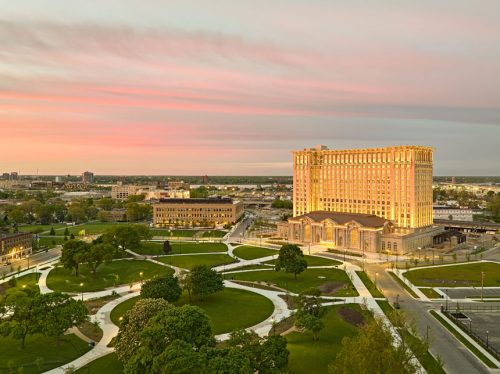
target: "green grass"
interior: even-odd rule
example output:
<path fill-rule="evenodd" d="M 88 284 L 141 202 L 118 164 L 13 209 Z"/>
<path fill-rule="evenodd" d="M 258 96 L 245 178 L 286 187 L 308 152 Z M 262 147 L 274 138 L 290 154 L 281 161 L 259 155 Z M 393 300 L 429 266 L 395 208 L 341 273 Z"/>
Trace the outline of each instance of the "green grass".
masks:
<path fill-rule="evenodd" d="M 328 373 L 328 364 L 335 360 L 336 355 L 340 350 L 342 346 L 341 342 L 344 337 L 350 337 L 354 336 L 358 333 L 359 329 L 355 326 L 344 321 L 337 313 L 340 308 L 347 307 L 356 310 L 361 313 L 367 318 L 371 318 L 370 313 L 362 310 L 359 305 L 347 304 L 348 305 L 328 307 L 327 312 L 323 318 L 324 324 L 324 328 L 319 334 L 319 341 L 314 341 L 311 333 L 293 332 L 285 336 L 288 342 L 287 347 L 290 352 L 288 370 L 289 374 L 324 373 Z"/>
<path fill-rule="evenodd" d="M 49 233 L 52 226 L 55 230 L 61 227 L 65 227 L 67 225 L 63 224 L 55 223 L 54 224 L 48 225 L 26 225 L 18 226 L 18 230 L 22 232 L 42 233 L 47 231 L 47 235 Z"/>
<path fill-rule="evenodd" d="M 115 353 L 111 353 L 106 355 L 91 362 L 85 366 L 75 371 L 75 373 L 84 374 L 100 374 L 104 373 L 109 374 L 122 374 L 124 370 L 122 363 L 118 359 Z"/>
<path fill-rule="evenodd" d="M 432 287 L 454 287 L 481 286 L 481 272 L 485 272 L 484 279 L 484 287 L 496 287 L 500 286 L 500 263 L 481 262 L 479 263 L 467 263 L 462 265 L 444 266 L 440 266 L 424 269 L 412 270 L 404 273 L 404 276 L 411 281 L 414 285 Z"/>
<path fill-rule="evenodd" d="M 130 223 L 106 222 L 93 222 L 91 223 L 86 223 L 81 225 L 71 226 L 67 226 L 69 233 L 78 236 L 81 231 L 84 230 L 86 235 L 94 235 L 101 234 L 107 229 L 111 227 L 121 225 L 126 225 Z M 56 235 L 60 236 L 64 235 L 65 227 L 60 227 L 62 228 L 56 229 Z"/>
<path fill-rule="evenodd" d="M 23 289 L 23 286 L 29 287 L 35 289 L 39 291 L 39 287 L 38 287 L 35 274 L 28 274 L 20 277 L 16 277 L 16 282 L 17 282 L 15 287 L 9 287 L 8 282 L 0 284 L 0 299 L 3 297 L 15 292 Z"/>
<path fill-rule="evenodd" d="M 119 304 L 114 308 L 113 309 L 110 314 L 110 318 L 113 323 L 118 326 L 120 325 L 120 317 L 122 317 L 128 310 L 132 309 L 135 304 L 140 298 L 140 296 L 136 296 L 128 299 L 123 302 Z"/>
<path fill-rule="evenodd" d="M 453 335 L 465 346 L 478 358 L 487 366 L 494 369 L 499 368 L 492 362 L 481 352 L 472 344 L 464 337 L 457 331 L 444 319 L 435 311 L 431 309 L 430 313 Z"/>
<path fill-rule="evenodd" d="M 269 256 L 274 255 L 278 255 L 279 251 L 261 247 L 243 245 L 236 248 L 233 252 L 236 256 L 241 258 L 245 260 L 250 260 Z"/>
<path fill-rule="evenodd" d="M 161 274 L 173 274 L 173 269 L 147 261 L 139 260 L 120 260 L 102 264 L 98 269 L 95 277 L 91 275 L 88 266 L 81 264 L 78 277 L 75 276 L 73 271 L 61 267 L 57 267 L 50 272 L 47 281 L 47 286 L 56 291 L 81 293 L 82 288 L 79 283 L 84 283 L 83 292 L 98 291 L 111 287 L 141 281 L 140 273 L 142 272 L 144 280 L 148 279 Z"/>
<path fill-rule="evenodd" d="M 199 232 L 199 230 L 177 230 L 157 229 L 152 229 L 151 231 L 153 235 L 153 236 L 166 237 L 193 237 L 195 234 Z"/>
<path fill-rule="evenodd" d="M 227 246 L 222 243 L 202 243 L 186 242 L 184 243 L 171 243 L 172 250 L 172 254 L 200 253 L 227 252 Z M 163 242 L 142 242 L 142 247 L 133 249 L 133 251 L 140 254 L 149 255 L 163 255 Z"/>
<path fill-rule="evenodd" d="M 45 337 L 41 335 L 27 336 L 26 341 L 25 350 L 19 350 L 19 341 L 11 338 L 0 337 L 0 372 L 4 373 L 8 373 L 8 362 L 13 360 L 16 374 L 20 366 L 24 366 L 24 374 L 33 374 L 47 371 L 72 361 L 85 353 L 90 349 L 86 342 L 71 333 L 70 335 L 64 335 L 60 340 L 60 345 L 57 346 L 54 338 Z M 44 358 L 41 372 L 35 362 L 38 357 Z"/>
<path fill-rule="evenodd" d="M 393 308 L 387 300 L 376 300 L 377 304 L 379 305 L 386 316 L 389 316 L 392 311 L 394 310 Z"/>
<path fill-rule="evenodd" d="M 336 266 L 341 264 L 341 262 L 336 260 L 327 258 L 309 255 L 304 255 L 304 258 L 307 262 L 308 266 Z M 270 264 L 274 265 L 276 262 L 276 260 L 270 260 L 272 261 L 267 261 L 266 264 Z"/>
<path fill-rule="evenodd" d="M 224 237 L 227 233 L 227 231 L 217 230 L 211 230 L 203 232 L 202 237 L 207 238 L 220 238 Z"/>
<path fill-rule="evenodd" d="M 255 265 L 247 265 L 232 269 L 228 270 L 229 271 L 251 270 L 262 270 L 269 269 L 274 270 L 274 268 L 269 266 L 266 266 L 258 264 L 253 264 Z"/>
<path fill-rule="evenodd" d="M 245 328 L 253 326 L 267 319 L 272 313 L 274 309 L 273 303 L 265 297 L 249 291 L 227 288 L 200 301 L 194 298 L 190 304 L 198 306 L 206 312 L 212 321 L 213 331 L 215 335 L 230 332 L 238 328 Z M 111 319 L 115 324 L 119 325 L 119 318 L 124 315 L 126 311 L 132 308 L 139 299 L 139 297 L 135 297 L 130 299 L 119 305 L 111 312 Z M 179 301 L 174 304 L 178 305 L 189 304 L 188 296 L 185 292 Z"/>
<path fill-rule="evenodd" d="M 438 362 L 430 352 L 428 350 L 422 354 L 418 354 L 417 358 L 420 363 L 424 368 L 428 374 L 444 374 L 445 372 Z M 394 310 L 387 300 L 377 300 L 377 302 L 383 311 L 386 316 L 390 317 Z M 415 345 L 418 341 L 416 337 L 411 334 L 406 330 L 401 330 L 403 331 L 402 338 L 405 342 L 411 346 L 412 344 Z"/>
<path fill-rule="evenodd" d="M 432 299 L 437 299 L 441 298 L 441 295 L 433 289 L 431 288 L 419 288 L 420 291 L 429 298 Z"/>
<path fill-rule="evenodd" d="M 337 269 L 327 269 L 308 269 L 298 275 L 296 280 L 293 274 L 282 271 L 260 271 L 230 274 L 229 276 L 237 280 L 252 281 L 263 281 L 271 283 L 295 293 L 299 293 L 313 287 L 318 287 L 327 283 L 335 283 L 341 285 L 346 285 L 348 289 L 341 289 L 333 294 L 337 296 L 358 296 L 348 276 L 344 271 Z M 323 279 L 318 277 L 325 277 Z"/>
<path fill-rule="evenodd" d="M 48 248 L 52 248 L 56 246 L 56 245 L 63 244 L 64 242 L 64 238 L 62 237 L 57 237 L 45 236 L 39 238 L 39 245 L 40 247 L 44 247 L 47 246 Z"/>
<path fill-rule="evenodd" d="M 390 276 L 414 298 L 418 299 L 418 297 L 414 291 L 400 279 L 397 275 L 392 272 L 388 272 Z"/>
<path fill-rule="evenodd" d="M 200 255 L 173 256 L 166 256 L 157 259 L 166 264 L 170 264 L 177 267 L 190 270 L 197 265 L 207 265 L 213 267 L 225 264 L 236 262 L 235 259 L 226 254 L 204 254 Z"/>
<path fill-rule="evenodd" d="M 360 278 L 363 283 L 367 288 L 373 297 L 379 298 L 383 298 L 384 296 L 378 289 L 368 276 L 364 271 L 356 271 L 356 273 Z"/>

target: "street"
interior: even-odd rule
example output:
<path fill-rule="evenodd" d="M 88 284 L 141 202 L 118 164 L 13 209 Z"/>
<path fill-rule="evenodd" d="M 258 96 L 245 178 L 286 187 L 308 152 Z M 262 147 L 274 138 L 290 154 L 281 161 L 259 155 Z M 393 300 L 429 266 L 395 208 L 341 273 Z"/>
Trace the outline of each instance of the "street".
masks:
<path fill-rule="evenodd" d="M 60 256 L 61 251 L 59 247 L 51 249 L 47 252 L 44 251 L 35 253 L 30 256 L 29 260 L 25 258 L 17 260 L 12 261 L 10 265 L 4 265 L 0 266 L 0 275 L 7 275 L 13 271 L 16 272 L 19 266 L 20 266 L 22 270 L 28 267 L 28 261 L 30 267 L 50 261 Z"/>

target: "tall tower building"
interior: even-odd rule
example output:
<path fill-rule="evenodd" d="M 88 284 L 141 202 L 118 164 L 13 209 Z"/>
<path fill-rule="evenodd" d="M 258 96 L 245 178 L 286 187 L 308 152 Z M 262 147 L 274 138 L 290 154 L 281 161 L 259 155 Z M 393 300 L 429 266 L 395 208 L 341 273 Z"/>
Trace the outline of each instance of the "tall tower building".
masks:
<path fill-rule="evenodd" d="M 94 181 L 94 175 L 92 172 L 86 171 L 85 172 L 81 174 L 83 175 L 81 176 L 83 184 L 92 184 Z"/>
<path fill-rule="evenodd" d="M 432 206 L 433 148 L 419 146 L 398 146 L 379 148 L 343 150 L 329 150 L 325 145 L 293 152 L 293 206 L 294 217 L 316 211 L 368 214 L 377 216 L 391 221 L 396 227 L 410 229 L 425 227 L 433 224 L 433 211 Z"/>

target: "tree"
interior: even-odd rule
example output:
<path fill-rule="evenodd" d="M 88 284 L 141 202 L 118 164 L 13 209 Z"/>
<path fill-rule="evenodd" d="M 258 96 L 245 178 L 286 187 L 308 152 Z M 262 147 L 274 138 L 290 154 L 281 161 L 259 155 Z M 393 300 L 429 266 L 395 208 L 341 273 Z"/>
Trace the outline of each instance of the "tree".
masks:
<path fill-rule="evenodd" d="M 40 319 L 43 315 L 40 310 L 41 302 L 41 296 L 31 288 L 27 288 L 22 291 L 15 292 L 7 296 L 1 306 L 0 333 L 3 337 L 11 336 L 15 339 L 20 339 L 20 349 L 24 349 L 27 335 L 31 335 L 40 331 Z"/>
<path fill-rule="evenodd" d="M 79 264 L 82 262 L 85 255 L 89 250 L 90 245 L 82 241 L 73 240 L 69 240 L 63 244 L 60 261 L 64 267 L 70 270 L 75 269 L 75 276 L 78 276 Z"/>
<path fill-rule="evenodd" d="M 321 320 L 327 310 L 322 305 L 320 295 L 322 294 L 318 288 L 312 288 L 300 294 L 296 299 L 298 306 L 295 321 L 295 326 L 311 331 L 313 334 L 313 340 L 319 340 L 318 334 L 324 327 L 324 322 Z"/>
<path fill-rule="evenodd" d="M 109 198 L 102 198 L 96 202 L 96 205 L 103 210 L 108 211 L 112 210 L 113 209 L 115 204 L 113 199 Z"/>
<path fill-rule="evenodd" d="M 342 341 L 342 347 L 334 362 L 329 365 L 329 373 L 334 374 L 367 373 L 404 373 L 412 374 L 417 372 L 418 366 L 413 360 L 413 354 L 403 345 L 394 346 L 394 338 L 391 332 L 381 319 L 375 319 L 361 326 L 361 332 L 353 337 L 344 337 Z"/>
<path fill-rule="evenodd" d="M 168 254 L 172 253 L 172 248 L 169 241 L 168 240 L 163 242 L 163 250 L 164 254 L 168 255 Z"/>
<path fill-rule="evenodd" d="M 249 332 L 245 330 L 241 329 L 233 332 L 228 340 L 227 345 L 231 347 L 239 348 L 244 355 L 249 358 L 252 372 L 267 373 L 277 373 L 287 371 L 289 351 L 287 349 L 287 343 L 286 338 L 278 335 L 274 335 L 265 337 L 260 337 L 253 331 Z"/>
<path fill-rule="evenodd" d="M 190 302 L 192 301 L 191 297 L 193 289 L 193 280 L 192 273 L 190 272 L 182 272 L 180 275 L 180 284 L 181 288 L 187 292 L 188 292 L 189 303 Z"/>
<path fill-rule="evenodd" d="M 210 320 L 205 311 L 198 306 L 186 305 L 166 309 L 154 317 L 143 331 L 141 336 L 143 345 L 148 347 L 155 354 L 159 354 L 172 342 L 176 340 L 181 340 L 189 344 L 193 349 L 198 350 L 203 346 L 215 346 L 215 340 L 212 333 L 212 328 Z"/>
<path fill-rule="evenodd" d="M 82 262 L 87 263 L 90 269 L 93 276 L 95 276 L 98 267 L 104 262 L 108 262 L 112 260 L 116 254 L 116 250 L 113 246 L 109 244 L 102 243 L 100 244 L 92 244 L 87 251 L 83 252 L 79 259 Z"/>
<path fill-rule="evenodd" d="M 131 310 L 127 311 L 123 317 L 118 334 L 115 340 L 115 351 L 120 361 L 125 364 L 129 361 L 139 348 L 141 340 L 141 333 L 151 319 L 161 312 L 173 306 L 163 299 L 139 299 Z"/>
<path fill-rule="evenodd" d="M 197 265 L 192 268 L 190 275 L 192 279 L 192 291 L 194 295 L 198 295 L 202 298 L 206 296 L 223 290 L 224 286 L 222 276 L 218 273 L 206 265 Z"/>
<path fill-rule="evenodd" d="M 9 220 L 14 223 L 21 223 L 25 222 L 25 214 L 23 210 L 21 208 L 17 207 L 13 209 L 8 213 Z"/>
<path fill-rule="evenodd" d="M 49 234 L 51 236 L 55 236 L 55 234 L 56 234 L 54 229 L 52 226 Z"/>
<path fill-rule="evenodd" d="M 181 340 L 175 340 L 159 355 L 154 358 L 152 368 L 153 373 L 185 374 L 206 372 L 205 369 L 206 368 L 204 356 L 200 352 L 193 350 L 193 347 L 189 344 Z M 131 365 L 128 365 L 129 370 Z"/>
<path fill-rule="evenodd" d="M 67 226 L 64 231 L 64 235 L 65 237 L 69 236 L 70 232 L 69 234 L 69 230 Z"/>
<path fill-rule="evenodd" d="M 103 238 L 103 242 L 108 243 L 112 245 L 116 248 L 124 251 L 128 249 L 139 248 L 141 245 L 141 240 L 149 239 L 151 235 L 149 228 L 145 225 L 118 225 L 110 228 L 105 231 L 102 236 Z"/>
<path fill-rule="evenodd" d="M 80 205 L 82 204 L 73 203 L 75 204 L 71 205 L 68 209 L 68 213 L 71 217 L 72 220 L 77 223 L 85 222 L 87 218 L 85 210 L 86 209 Z"/>
<path fill-rule="evenodd" d="M 207 367 L 204 372 L 223 374 L 252 374 L 256 371 L 252 367 L 250 358 L 247 355 L 240 347 L 221 348 L 215 348 L 209 347 L 202 350 L 206 358 Z"/>
<path fill-rule="evenodd" d="M 167 300 L 165 301 L 174 302 L 180 298 L 182 291 L 177 278 L 171 275 L 164 275 L 166 276 L 156 277 L 147 281 L 142 285 L 141 289 L 140 294 L 142 298 L 149 298 L 154 299 L 161 298 Z"/>
<path fill-rule="evenodd" d="M 70 328 L 80 324 L 89 320 L 87 309 L 82 301 L 77 301 L 70 297 L 72 296 L 62 294 L 57 292 L 42 295 L 42 302 L 41 327 L 40 329 L 42 334 L 48 336 L 55 337 L 58 345 L 59 343 L 59 338 Z"/>
<path fill-rule="evenodd" d="M 288 273 L 293 273 L 296 280 L 297 275 L 307 269 L 307 261 L 303 258 L 304 256 L 301 249 L 296 245 L 286 244 L 281 247 L 275 266 L 275 270 L 279 272 L 282 268 Z"/>
<path fill-rule="evenodd" d="M 109 220 L 109 215 L 107 211 L 102 210 L 100 211 L 99 211 L 97 215 L 97 219 L 102 222 L 108 222 Z"/>

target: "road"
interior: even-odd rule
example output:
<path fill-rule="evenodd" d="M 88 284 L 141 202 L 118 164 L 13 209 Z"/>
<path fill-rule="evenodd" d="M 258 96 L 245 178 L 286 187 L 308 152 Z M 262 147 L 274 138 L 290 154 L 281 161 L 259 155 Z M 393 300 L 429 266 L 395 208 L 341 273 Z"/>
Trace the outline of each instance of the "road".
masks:
<path fill-rule="evenodd" d="M 61 251 L 59 247 L 51 249 L 47 252 L 43 251 L 44 252 L 38 252 L 31 255 L 29 259 L 29 266 L 32 267 L 55 259 L 60 256 Z M 28 267 L 28 259 L 24 258 L 23 259 L 12 261 L 11 265 L 6 265 L 0 266 L 0 275 L 7 274 L 11 272 L 11 267 L 16 272 L 20 265 L 22 270 Z"/>
<path fill-rule="evenodd" d="M 233 242 L 237 243 L 239 242 L 241 237 L 240 234 L 244 235 L 246 229 L 250 226 L 252 219 L 250 216 L 245 216 L 237 225 L 237 226 L 228 239 L 229 242 Z"/>
<path fill-rule="evenodd" d="M 444 363 L 444 368 L 446 372 L 452 374 L 457 373 L 489 373 L 489 370 L 481 363 L 452 335 L 428 312 L 432 309 L 438 309 L 441 304 L 434 302 L 423 302 L 415 300 L 385 271 L 384 265 L 378 264 L 366 264 L 365 267 L 370 278 L 374 279 L 376 273 L 378 273 L 377 280 L 377 284 L 384 294 L 390 301 L 394 301 L 398 294 L 400 304 L 402 309 L 409 318 L 414 322 L 418 332 L 421 337 L 425 337 L 429 328 L 430 350 L 434 356 L 440 356 Z"/>

